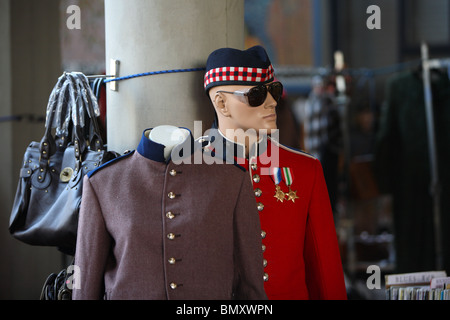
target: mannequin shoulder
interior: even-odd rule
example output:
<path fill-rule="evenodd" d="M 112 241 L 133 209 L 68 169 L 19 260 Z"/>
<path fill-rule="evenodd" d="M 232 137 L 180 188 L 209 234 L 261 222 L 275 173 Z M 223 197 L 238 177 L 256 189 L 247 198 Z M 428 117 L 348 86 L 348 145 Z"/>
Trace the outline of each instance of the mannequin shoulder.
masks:
<path fill-rule="evenodd" d="M 287 146 L 280 144 L 280 148 L 291 154 L 296 155 L 303 157 L 309 158 L 313 160 L 317 160 L 317 158 L 311 154 L 308 153 L 302 150 L 297 149 Z"/>
<path fill-rule="evenodd" d="M 308 153 L 302 150 L 294 148 L 284 145 L 280 143 L 275 140 L 271 139 L 271 141 L 274 145 L 278 146 L 281 151 L 282 152 L 291 156 L 297 157 L 296 156 L 308 158 L 312 160 L 317 160 L 317 158 L 311 154 Z"/>
<path fill-rule="evenodd" d="M 128 151 L 124 153 L 124 154 L 113 159 L 103 164 L 97 168 L 87 173 L 88 178 L 90 178 L 97 173 L 102 170 L 114 164 L 118 163 L 118 162 L 127 158 L 132 155 L 135 151 L 133 149 L 132 151 Z"/>

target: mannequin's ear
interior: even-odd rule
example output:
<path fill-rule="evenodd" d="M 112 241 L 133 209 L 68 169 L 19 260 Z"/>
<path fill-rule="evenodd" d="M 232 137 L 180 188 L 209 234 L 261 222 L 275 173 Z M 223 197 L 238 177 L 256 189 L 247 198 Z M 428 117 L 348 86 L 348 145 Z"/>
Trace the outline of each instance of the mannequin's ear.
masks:
<path fill-rule="evenodd" d="M 223 115 L 224 116 L 228 117 L 230 114 L 229 115 L 229 110 L 227 106 L 226 96 L 222 94 L 218 93 L 217 92 L 214 96 L 213 102 L 215 107 L 216 107 L 217 112 Z"/>

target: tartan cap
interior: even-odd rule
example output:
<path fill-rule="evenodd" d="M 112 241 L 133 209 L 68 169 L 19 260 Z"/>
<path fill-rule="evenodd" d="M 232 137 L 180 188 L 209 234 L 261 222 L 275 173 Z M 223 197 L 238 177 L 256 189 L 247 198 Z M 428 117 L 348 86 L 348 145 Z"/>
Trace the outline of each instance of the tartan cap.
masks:
<path fill-rule="evenodd" d="M 206 71 L 204 79 L 204 86 L 206 93 L 213 87 L 223 85 L 252 85 L 254 86 L 271 82 L 274 78 L 274 70 L 269 58 L 264 48 L 260 46 L 255 46 L 245 50 L 241 50 L 230 48 L 223 48 L 213 51 L 208 57 L 206 65 Z"/>

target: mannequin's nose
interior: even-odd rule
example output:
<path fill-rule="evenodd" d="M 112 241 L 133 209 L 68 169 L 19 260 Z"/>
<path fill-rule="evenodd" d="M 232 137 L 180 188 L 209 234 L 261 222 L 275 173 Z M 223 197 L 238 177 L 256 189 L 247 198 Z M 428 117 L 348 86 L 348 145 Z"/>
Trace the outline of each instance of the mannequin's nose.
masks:
<path fill-rule="evenodd" d="M 266 99 L 264 104 L 265 108 L 275 108 L 277 106 L 277 102 L 276 101 L 271 94 L 268 91 Z"/>

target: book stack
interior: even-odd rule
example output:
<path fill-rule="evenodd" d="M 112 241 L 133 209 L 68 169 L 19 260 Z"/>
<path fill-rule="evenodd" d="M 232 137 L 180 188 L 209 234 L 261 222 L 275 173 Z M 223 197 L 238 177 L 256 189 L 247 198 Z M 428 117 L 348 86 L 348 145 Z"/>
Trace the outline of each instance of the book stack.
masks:
<path fill-rule="evenodd" d="M 422 272 L 385 275 L 386 298 L 388 300 L 450 300 L 450 277 L 447 277 L 446 271 L 431 271 L 427 272 Z"/>

